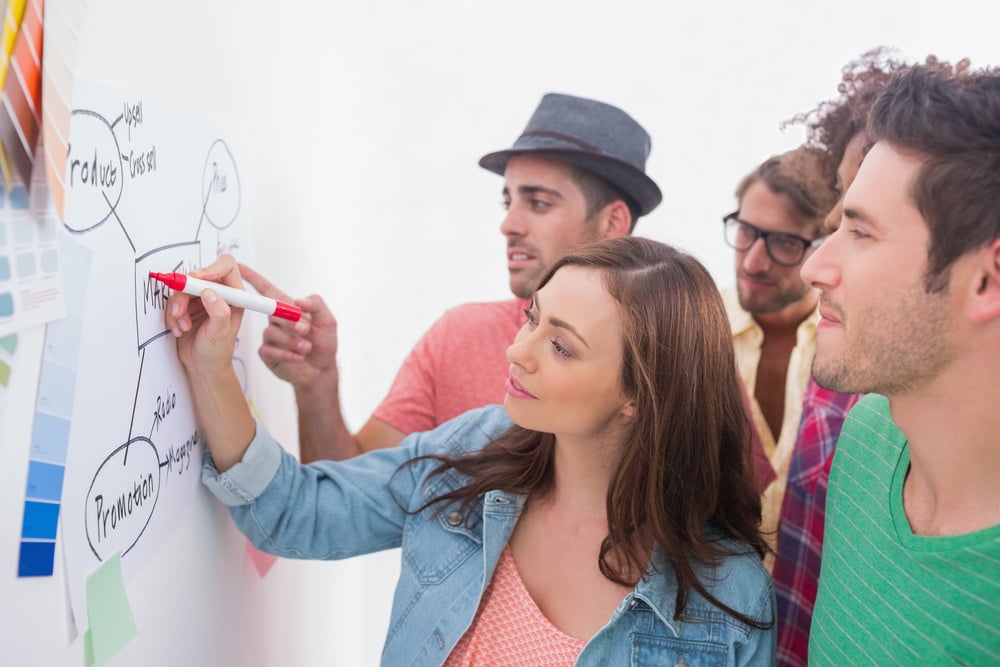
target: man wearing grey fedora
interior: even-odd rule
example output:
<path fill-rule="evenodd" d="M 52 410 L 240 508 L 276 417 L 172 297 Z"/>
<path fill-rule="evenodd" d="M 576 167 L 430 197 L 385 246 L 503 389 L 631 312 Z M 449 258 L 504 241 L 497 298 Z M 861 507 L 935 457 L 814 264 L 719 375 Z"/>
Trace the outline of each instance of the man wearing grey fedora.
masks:
<path fill-rule="evenodd" d="M 275 374 L 293 385 L 299 412 L 300 459 L 305 463 L 320 459 L 343 459 L 371 449 L 395 446 L 409 433 L 429 430 L 470 409 L 502 401 L 509 367 L 505 352 L 525 320 L 524 313 L 537 282 L 554 262 L 582 242 L 630 235 L 638 218 L 652 211 L 662 201 L 661 191 L 644 169 L 651 147 L 650 135 L 627 112 L 603 102 L 564 94 L 546 93 L 512 148 L 486 154 L 479 162 L 480 166 L 504 177 L 503 200 L 507 212 L 500 229 L 507 240 L 507 259 L 512 300 L 460 305 L 445 312 L 420 339 L 402 365 L 385 399 L 357 434 L 352 434 L 343 420 L 338 397 L 336 320 L 319 296 L 299 303 L 312 316 L 294 324 L 272 319 L 259 354 Z M 291 299 L 250 268 L 240 265 L 242 276 L 263 294 L 286 300 Z M 759 476 L 769 474 L 770 467 L 762 454 L 754 457 Z"/>

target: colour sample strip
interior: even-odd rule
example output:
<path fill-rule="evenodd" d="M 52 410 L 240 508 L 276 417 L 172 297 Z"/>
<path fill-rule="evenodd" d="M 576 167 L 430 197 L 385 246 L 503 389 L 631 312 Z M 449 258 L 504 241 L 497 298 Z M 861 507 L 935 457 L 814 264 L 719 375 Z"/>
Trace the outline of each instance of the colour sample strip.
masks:
<path fill-rule="evenodd" d="M 18 577 L 51 576 L 54 568 L 55 548 L 76 381 L 76 373 L 84 298 L 69 300 L 72 307 L 65 318 L 51 322 L 46 326 L 45 341 L 34 414 L 26 488 L 18 571 Z M 73 289 L 86 293 L 86 284 L 89 273 L 89 252 L 77 244 L 65 242 L 59 251 L 80 264 L 81 270 L 74 273 Z"/>

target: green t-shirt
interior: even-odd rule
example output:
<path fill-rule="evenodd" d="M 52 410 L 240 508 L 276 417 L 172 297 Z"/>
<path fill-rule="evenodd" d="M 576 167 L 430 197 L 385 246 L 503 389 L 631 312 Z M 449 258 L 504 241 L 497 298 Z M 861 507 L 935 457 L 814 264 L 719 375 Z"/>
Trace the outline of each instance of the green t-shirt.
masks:
<path fill-rule="evenodd" d="M 871 394 L 862 399 L 846 418 L 838 443 L 828 491 L 824 545 L 819 591 L 812 622 L 808 655 L 810 665 L 938 665 L 943 664 L 1000 665 L 1000 526 L 954 537 L 914 536 L 903 509 L 902 486 L 911 462 L 906 438 L 891 420 L 887 398 Z M 1000 488 L 991 501 L 1000 502 Z"/>

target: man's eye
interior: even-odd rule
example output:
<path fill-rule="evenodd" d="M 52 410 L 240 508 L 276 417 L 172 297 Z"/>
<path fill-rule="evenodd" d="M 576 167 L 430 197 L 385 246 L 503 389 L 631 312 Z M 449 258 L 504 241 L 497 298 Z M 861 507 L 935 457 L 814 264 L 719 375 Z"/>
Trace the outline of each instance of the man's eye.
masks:
<path fill-rule="evenodd" d="M 775 235 L 771 237 L 771 243 L 782 250 L 791 250 L 796 249 L 801 246 L 801 243 L 796 239 L 789 237 Z"/>

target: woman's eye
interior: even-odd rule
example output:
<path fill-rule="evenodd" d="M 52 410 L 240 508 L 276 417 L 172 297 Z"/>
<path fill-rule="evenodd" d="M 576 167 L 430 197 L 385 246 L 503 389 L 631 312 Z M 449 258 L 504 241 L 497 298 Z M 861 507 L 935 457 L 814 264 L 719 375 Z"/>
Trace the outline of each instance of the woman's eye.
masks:
<path fill-rule="evenodd" d="M 523 311 L 526 318 L 527 322 L 533 326 L 537 326 L 537 318 L 533 310 L 534 309 L 526 308 Z"/>
<path fill-rule="evenodd" d="M 572 357 L 572 353 L 567 349 L 561 345 L 557 340 L 553 339 L 551 342 L 556 352 L 561 356 L 568 358 Z"/>

